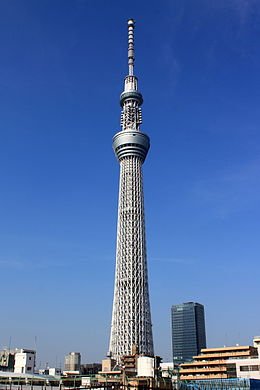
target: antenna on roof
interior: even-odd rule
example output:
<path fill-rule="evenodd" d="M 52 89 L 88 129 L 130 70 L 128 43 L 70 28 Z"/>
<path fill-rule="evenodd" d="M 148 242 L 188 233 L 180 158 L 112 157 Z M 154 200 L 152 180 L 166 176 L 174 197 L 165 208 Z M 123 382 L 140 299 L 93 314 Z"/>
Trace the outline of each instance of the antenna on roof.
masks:
<path fill-rule="evenodd" d="M 12 336 L 9 337 L 8 351 L 10 352 L 11 346 Z"/>

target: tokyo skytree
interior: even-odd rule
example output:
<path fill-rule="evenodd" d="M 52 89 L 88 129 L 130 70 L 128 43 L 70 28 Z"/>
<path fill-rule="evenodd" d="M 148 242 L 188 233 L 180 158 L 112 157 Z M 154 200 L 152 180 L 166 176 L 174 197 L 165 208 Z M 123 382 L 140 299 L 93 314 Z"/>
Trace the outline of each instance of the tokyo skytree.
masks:
<path fill-rule="evenodd" d="M 112 320 L 109 353 L 119 363 L 122 356 L 131 354 L 133 346 L 137 349 L 138 353 L 148 356 L 153 356 L 153 342 L 148 283 L 145 229 L 144 200 L 143 190 L 142 167 L 149 149 L 150 143 L 149 137 L 140 130 L 142 119 L 141 106 L 143 102 L 142 94 L 138 91 L 137 78 L 134 74 L 134 20 L 130 19 L 128 23 L 128 73 L 124 81 L 124 89 L 120 97 L 121 110 L 121 129 L 113 138 L 113 148 L 120 165 L 120 172 L 116 260 L 116 264 Z"/>

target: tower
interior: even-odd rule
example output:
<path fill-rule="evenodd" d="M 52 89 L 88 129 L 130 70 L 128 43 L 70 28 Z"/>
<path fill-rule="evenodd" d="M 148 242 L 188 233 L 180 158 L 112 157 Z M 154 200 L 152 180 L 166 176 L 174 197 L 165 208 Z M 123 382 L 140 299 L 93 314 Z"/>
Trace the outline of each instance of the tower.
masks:
<path fill-rule="evenodd" d="M 173 362 L 180 363 L 193 359 L 191 358 L 200 353 L 201 348 L 206 348 L 206 335 L 205 328 L 204 307 L 202 304 L 193 302 L 189 302 L 181 304 L 173 305 L 171 310 L 172 316 L 172 336 L 173 358 Z"/>
<path fill-rule="evenodd" d="M 143 102 L 143 98 L 137 87 L 137 78 L 134 74 L 134 20 L 130 19 L 128 23 L 128 73 L 124 81 L 124 89 L 120 97 L 121 110 L 121 129 L 113 138 L 113 148 L 120 165 L 119 201 L 118 210 L 116 264 L 112 321 L 109 351 L 112 357 L 119 362 L 121 357 L 131 353 L 133 346 L 141 353 L 153 357 L 153 343 L 149 296 L 146 249 L 145 224 L 142 167 L 149 149 L 150 143 L 149 137 L 140 130 L 142 119 L 141 106 Z"/>

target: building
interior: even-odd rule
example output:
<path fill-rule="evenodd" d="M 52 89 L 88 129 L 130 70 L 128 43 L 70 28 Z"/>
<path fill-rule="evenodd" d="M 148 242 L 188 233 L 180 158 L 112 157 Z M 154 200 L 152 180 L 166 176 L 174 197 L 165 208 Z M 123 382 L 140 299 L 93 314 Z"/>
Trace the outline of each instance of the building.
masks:
<path fill-rule="evenodd" d="M 109 351 L 109 355 L 119 363 L 123 355 L 129 355 L 135 345 L 140 354 L 153 356 L 153 343 L 148 284 L 145 227 L 142 167 L 150 146 L 149 137 L 141 131 L 142 116 L 141 107 L 143 100 L 142 96 L 137 87 L 137 78 L 134 74 L 134 22 L 131 18 L 128 22 L 128 64 L 129 70 L 124 82 L 124 89 L 120 97 L 120 101 L 122 109 L 121 116 L 121 130 L 113 137 L 113 148 L 120 165 L 120 178 L 117 235 L 116 263 L 112 320 Z"/>
<path fill-rule="evenodd" d="M 186 390 L 196 389 L 197 390 L 221 390 L 219 389 L 226 390 L 255 390 L 260 389 L 260 381 L 255 379 L 241 378 L 231 378 L 229 379 L 213 379 L 193 381 L 188 384 L 181 384 L 181 389 Z M 180 387 L 178 386 L 173 389 L 180 389 Z"/>
<path fill-rule="evenodd" d="M 253 340 L 253 346 L 258 349 L 258 355 L 260 358 L 260 336 L 255 336 Z"/>
<path fill-rule="evenodd" d="M 229 360 L 228 364 L 234 364 L 236 369 L 236 376 L 239 378 L 245 378 L 256 379 L 260 380 L 260 360 L 259 355 L 258 357 L 254 357 L 241 359 L 229 359 Z"/>
<path fill-rule="evenodd" d="M 33 374 L 35 370 L 36 356 L 36 350 L 14 348 L 16 349 L 12 349 L 4 350 L 0 351 L 0 371 L 19 373 L 24 373 Z"/>
<path fill-rule="evenodd" d="M 48 375 L 42 375 L 34 373 L 20 373 L 8 372 L 0 371 L 0 388 L 3 390 L 39 390 L 48 389 L 57 390 L 61 390 L 61 385 L 60 378 L 55 377 Z"/>
<path fill-rule="evenodd" d="M 98 372 L 102 370 L 102 364 L 100 363 L 90 363 L 86 364 L 82 364 L 80 370 L 82 375 L 94 375 L 98 373 Z"/>
<path fill-rule="evenodd" d="M 120 365 L 115 365 L 116 361 L 109 358 L 102 361 L 102 370 L 96 377 L 100 387 L 121 389 L 122 388 L 132 390 L 158 389 L 165 390 L 172 390 L 172 377 L 169 375 L 162 376 L 161 363 L 161 358 L 157 356 L 153 357 L 140 355 L 137 352 L 134 346 L 131 354 L 122 356 L 122 361 Z"/>
<path fill-rule="evenodd" d="M 206 348 L 201 350 L 201 354 L 193 357 L 195 359 L 191 362 L 188 362 L 181 364 L 179 369 L 180 379 L 185 381 L 202 380 L 206 380 L 236 378 L 237 374 L 236 361 L 240 364 L 240 359 L 247 359 L 248 363 L 252 359 L 258 358 L 258 353 L 257 348 L 250 346 L 230 346 L 232 347 L 212 348 Z"/>
<path fill-rule="evenodd" d="M 258 349 L 257 350 L 257 357 L 253 355 L 248 358 L 232 359 L 229 360 L 230 365 L 231 363 L 235 364 L 236 368 L 236 374 L 238 378 L 243 378 L 256 379 L 260 380 L 260 336 L 255 336 L 253 340 L 253 346 Z"/>
<path fill-rule="evenodd" d="M 206 348 L 206 337 L 205 324 L 204 307 L 202 304 L 194 302 L 189 302 L 181 304 L 173 305 L 171 310 L 172 330 L 172 339 L 173 361 L 175 363 L 180 363 L 191 360 L 193 356 L 200 353 L 201 348 Z"/>
<path fill-rule="evenodd" d="M 48 367 L 46 368 L 37 370 L 39 371 L 37 372 L 41 375 L 46 375 L 54 377 L 60 377 L 62 375 L 62 371 L 61 368 L 53 367 Z"/>
<path fill-rule="evenodd" d="M 162 362 L 164 363 L 160 363 L 160 368 L 162 373 L 162 377 L 171 377 L 173 375 L 174 367 L 174 363 L 170 362 Z"/>
<path fill-rule="evenodd" d="M 65 356 L 64 373 L 77 374 L 81 373 L 80 372 L 81 360 L 81 354 L 78 352 L 70 352 L 69 354 Z"/>
<path fill-rule="evenodd" d="M 35 350 L 23 349 L 18 350 L 18 348 L 15 352 L 15 356 L 14 373 L 24 373 L 33 374 L 35 369 L 36 357 L 36 352 Z"/>
<path fill-rule="evenodd" d="M 0 351 L 0 371 L 14 371 L 15 355 L 16 354 L 12 351 L 8 350 L 4 350 Z"/>

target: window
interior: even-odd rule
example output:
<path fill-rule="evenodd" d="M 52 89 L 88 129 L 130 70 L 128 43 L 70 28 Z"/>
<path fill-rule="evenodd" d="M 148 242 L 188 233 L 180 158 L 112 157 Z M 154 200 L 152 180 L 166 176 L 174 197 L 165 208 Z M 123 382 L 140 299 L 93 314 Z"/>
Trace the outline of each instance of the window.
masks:
<path fill-rule="evenodd" d="M 240 366 L 240 371 L 257 371 L 259 370 L 259 366 L 257 365 L 252 365 L 248 366 L 248 365 L 246 366 Z"/>

